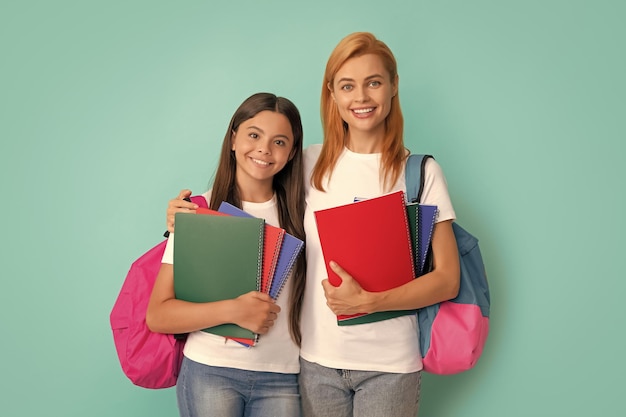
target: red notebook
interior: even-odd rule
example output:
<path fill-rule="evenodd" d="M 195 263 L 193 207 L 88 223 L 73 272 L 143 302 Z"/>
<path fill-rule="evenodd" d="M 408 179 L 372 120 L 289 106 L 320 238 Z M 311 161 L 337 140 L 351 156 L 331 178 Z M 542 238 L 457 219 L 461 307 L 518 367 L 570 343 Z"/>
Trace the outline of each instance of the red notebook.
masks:
<path fill-rule="evenodd" d="M 367 291 L 377 292 L 395 288 L 413 280 L 415 276 L 413 264 L 410 233 L 405 206 L 404 192 L 398 191 L 390 194 L 314 212 L 323 254 L 330 284 L 337 286 L 341 283 L 340 277 L 331 270 L 329 263 L 332 259 L 345 269 Z M 400 310 L 367 314 L 363 313 L 337 317 L 339 325 L 347 325 L 367 323 L 415 313 L 414 310 Z"/>

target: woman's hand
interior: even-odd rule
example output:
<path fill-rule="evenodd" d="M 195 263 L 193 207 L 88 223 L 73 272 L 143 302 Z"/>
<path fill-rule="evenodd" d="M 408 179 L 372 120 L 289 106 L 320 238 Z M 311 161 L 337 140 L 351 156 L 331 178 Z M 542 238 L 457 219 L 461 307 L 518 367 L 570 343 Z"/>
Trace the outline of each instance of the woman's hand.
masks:
<path fill-rule="evenodd" d="M 233 322 L 238 325 L 251 331 L 258 334 L 266 334 L 274 324 L 281 309 L 272 299 L 268 294 L 263 293 L 256 291 L 252 291 L 235 298 L 236 310 L 233 316 Z"/>
<path fill-rule="evenodd" d="M 179 195 L 174 199 L 170 200 L 168 206 L 166 213 L 166 219 L 167 229 L 169 233 L 174 233 L 175 213 L 195 213 L 195 211 L 198 207 L 196 204 L 183 200 L 191 196 L 191 190 L 185 189 L 180 191 Z"/>
<path fill-rule="evenodd" d="M 356 280 L 335 262 L 331 260 L 330 266 L 334 272 L 338 274 L 342 281 L 340 285 L 336 287 L 331 284 L 327 278 L 321 282 L 324 289 L 327 305 L 335 315 L 348 315 L 360 313 L 369 313 L 373 312 L 373 307 L 371 293 L 364 290 Z"/>

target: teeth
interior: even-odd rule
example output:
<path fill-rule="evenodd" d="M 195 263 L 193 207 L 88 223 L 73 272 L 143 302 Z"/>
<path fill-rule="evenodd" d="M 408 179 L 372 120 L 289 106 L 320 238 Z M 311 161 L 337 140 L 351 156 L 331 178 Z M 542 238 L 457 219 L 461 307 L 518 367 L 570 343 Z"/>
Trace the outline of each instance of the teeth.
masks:
<path fill-rule="evenodd" d="M 268 166 L 269 164 L 269 162 L 264 161 L 252 158 L 253 161 L 258 164 Z"/>
<path fill-rule="evenodd" d="M 358 114 L 362 114 L 371 112 L 375 109 L 373 108 L 369 108 L 365 109 L 354 109 L 353 111 Z"/>

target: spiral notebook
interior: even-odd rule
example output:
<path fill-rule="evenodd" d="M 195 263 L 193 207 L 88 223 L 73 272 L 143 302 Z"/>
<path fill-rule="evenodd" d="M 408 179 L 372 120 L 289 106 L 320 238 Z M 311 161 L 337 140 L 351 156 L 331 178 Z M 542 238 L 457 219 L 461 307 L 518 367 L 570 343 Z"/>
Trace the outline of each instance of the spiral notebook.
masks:
<path fill-rule="evenodd" d="M 263 260 L 260 292 L 269 293 L 269 289 L 273 278 L 278 259 L 279 254 L 284 238 L 285 230 L 265 223 L 264 243 L 263 254 Z M 227 202 L 222 202 L 217 211 L 227 214 L 241 217 L 242 210 L 235 206 Z"/>
<path fill-rule="evenodd" d="M 262 256 L 264 233 L 264 220 L 255 218 L 244 218 L 222 215 L 207 215 L 210 211 L 204 213 L 199 209 L 202 214 L 177 213 L 175 219 L 176 230 L 174 244 L 174 285 L 176 298 L 192 302 L 211 302 L 235 298 L 250 291 L 259 290 L 262 267 Z M 234 324 L 224 324 L 205 329 L 203 331 L 231 338 L 254 342 L 258 335 Z"/>
<path fill-rule="evenodd" d="M 399 191 L 385 195 L 314 212 L 321 245 L 329 280 L 332 285 L 339 286 L 342 279 L 328 266 L 331 260 L 336 261 L 341 266 L 367 291 L 378 292 L 394 288 L 409 282 L 415 278 L 413 263 L 411 240 L 403 191 Z M 413 309 L 365 314 L 341 315 L 337 317 L 338 325 L 352 325 L 373 322 L 414 313 Z"/>
<path fill-rule="evenodd" d="M 406 205 L 407 214 L 413 247 L 414 253 L 414 264 L 416 277 L 422 276 L 425 272 L 425 263 L 431 242 L 438 211 L 437 206 L 431 205 L 426 205 L 415 203 L 411 203 Z"/>
<path fill-rule="evenodd" d="M 297 258 L 300 254 L 304 246 L 304 242 L 281 229 L 266 224 L 266 227 L 282 230 L 282 242 L 278 248 L 278 252 L 276 258 L 272 260 L 275 266 L 267 271 L 268 276 L 264 278 L 266 282 L 264 286 L 267 290 L 265 291 L 275 300 L 277 299 L 284 286 Z M 221 212 L 236 216 L 251 217 L 253 216 L 232 204 L 223 201 L 218 209 Z"/>

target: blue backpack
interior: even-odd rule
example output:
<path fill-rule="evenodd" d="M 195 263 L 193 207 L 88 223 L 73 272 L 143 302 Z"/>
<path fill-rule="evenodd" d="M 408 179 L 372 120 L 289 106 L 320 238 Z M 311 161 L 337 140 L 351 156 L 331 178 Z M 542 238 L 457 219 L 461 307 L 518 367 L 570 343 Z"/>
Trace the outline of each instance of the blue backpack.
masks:
<path fill-rule="evenodd" d="M 417 313 L 419 338 L 425 372 L 442 375 L 459 373 L 470 369 L 477 363 L 487 339 L 489 328 L 490 296 L 486 273 L 478 243 L 478 239 L 454 222 L 452 224 L 460 259 L 460 288 L 457 298 L 419 309 Z M 426 162 L 432 155 L 410 155 L 406 167 L 407 199 L 411 202 L 420 202 L 424 186 L 424 172 Z"/>

